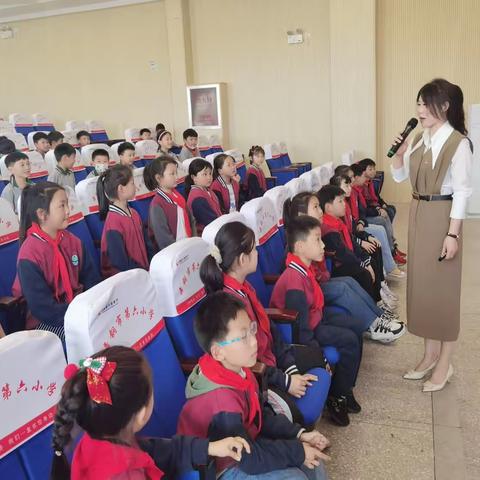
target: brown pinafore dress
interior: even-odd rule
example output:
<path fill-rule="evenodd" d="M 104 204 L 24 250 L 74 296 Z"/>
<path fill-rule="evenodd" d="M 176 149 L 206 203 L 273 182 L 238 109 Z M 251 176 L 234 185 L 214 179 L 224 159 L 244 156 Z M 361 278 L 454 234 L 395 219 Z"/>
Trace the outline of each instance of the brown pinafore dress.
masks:
<path fill-rule="evenodd" d="M 412 199 L 409 220 L 407 290 L 407 325 L 410 332 L 420 337 L 444 341 L 456 341 L 459 333 L 462 257 L 462 239 L 458 239 L 459 249 L 455 257 L 451 260 L 438 261 L 450 223 L 451 200 L 429 201 Z M 431 147 L 425 154 L 423 142 L 410 156 L 410 176 L 413 192 L 422 195 L 439 195 L 444 178 L 459 144 L 464 136 L 454 130 L 442 147 L 433 169 Z M 416 145 L 421 138 L 421 134 L 415 138 L 413 145 Z"/>

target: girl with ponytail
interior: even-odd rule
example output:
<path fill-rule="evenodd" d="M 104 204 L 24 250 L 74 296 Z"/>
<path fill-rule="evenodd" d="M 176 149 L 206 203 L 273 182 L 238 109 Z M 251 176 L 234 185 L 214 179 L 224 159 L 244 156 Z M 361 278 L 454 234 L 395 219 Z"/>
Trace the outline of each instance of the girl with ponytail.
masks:
<path fill-rule="evenodd" d="M 36 328 L 53 332 L 64 341 L 64 316 L 69 304 L 76 295 L 96 284 L 100 279 L 96 268 L 91 257 L 80 239 L 66 230 L 70 211 L 65 190 L 57 184 L 50 182 L 42 182 L 34 185 L 28 185 L 22 190 L 20 226 L 20 248 L 17 263 L 17 275 L 13 287 L 13 294 L 17 297 L 23 296 L 26 300 L 30 315 L 27 321 L 27 328 Z"/>
<path fill-rule="evenodd" d="M 140 217 L 136 210 L 132 209 L 128 206 L 128 201 L 134 199 L 136 191 L 131 167 L 120 165 L 115 165 L 100 175 L 97 184 L 97 195 L 100 212 L 100 218 L 105 221 L 101 241 L 101 268 L 103 277 L 109 277 L 119 272 L 137 268 L 148 270 L 149 265 L 142 222 Z"/>
<path fill-rule="evenodd" d="M 249 452 L 248 444 L 242 439 L 237 437 L 209 443 L 206 439 L 176 436 L 171 439 L 137 439 L 136 435 L 148 422 L 153 410 L 153 392 L 150 367 L 141 353 L 123 346 L 114 346 L 101 351 L 91 357 L 81 361 L 79 365 L 71 364 L 65 368 L 66 379 L 57 408 L 53 430 L 53 444 L 54 454 L 50 480 L 94 480 L 110 478 L 155 480 L 163 478 L 167 475 L 172 478 L 199 465 L 208 465 L 208 455 L 222 457 L 229 456 L 239 461 L 243 447 Z M 75 449 L 71 468 L 64 453 L 73 441 L 72 430 L 78 425 L 85 432 Z M 197 465 L 191 465 L 194 458 Z"/>
<path fill-rule="evenodd" d="M 293 398 L 302 398 L 313 381 L 317 381 L 317 377 L 306 372 L 315 367 L 327 367 L 323 352 L 319 349 L 296 345 L 287 345 L 282 339 L 257 297 L 254 289 L 245 278 L 257 270 L 257 254 L 254 231 L 240 222 L 231 222 L 222 226 L 215 237 L 215 245 L 201 264 L 200 275 L 208 293 L 222 290 L 234 296 L 243 302 L 252 322 L 256 322 L 258 326 L 256 335 L 258 347 L 257 359 L 267 365 L 266 373 L 269 389 L 281 398 L 288 406 L 294 422 L 303 424 L 303 417 Z"/>
<path fill-rule="evenodd" d="M 265 152 L 263 148 L 257 145 L 250 148 L 248 155 L 250 159 L 250 166 L 247 170 L 246 179 L 246 185 L 248 193 L 247 199 L 251 199 L 261 197 L 267 189 L 266 178 L 262 168 L 265 161 Z"/>
<path fill-rule="evenodd" d="M 222 213 L 225 214 L 241 210 L 240 209 L 240 186 L 239 184 L 240 178 L 236 170 L 235 160 L 232 156 L 222 153 L 215 157 L 214 162 L 213 174 L 214 180 L 211 187 L 219 202 Z"/>

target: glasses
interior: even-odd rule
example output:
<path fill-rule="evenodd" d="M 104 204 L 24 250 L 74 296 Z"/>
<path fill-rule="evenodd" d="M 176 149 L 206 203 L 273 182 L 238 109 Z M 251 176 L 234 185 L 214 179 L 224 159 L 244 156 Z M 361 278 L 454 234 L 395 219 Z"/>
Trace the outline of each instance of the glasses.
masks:
<path fill-rule="evenodd" d="M 247 339 L 251 336 L 255 336 L 257 332 L 257 322 L 250 322 L 250 326 L 246 333 L 240 337 L 237 337 L 233 339 L 224 341 L 216 342 L 218 346 L 225 346 L 238 342 L 242 341 L 247 344 Z"/>

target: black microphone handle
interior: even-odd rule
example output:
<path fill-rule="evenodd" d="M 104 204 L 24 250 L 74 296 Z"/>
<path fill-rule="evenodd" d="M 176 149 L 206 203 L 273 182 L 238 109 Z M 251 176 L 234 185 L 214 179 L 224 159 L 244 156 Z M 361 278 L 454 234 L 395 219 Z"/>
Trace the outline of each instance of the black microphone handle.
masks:
<path fill-rule="evenodd" d="M 408 136 L 415 127 L 413 127 L 409 124 L 408 123 L 405 129 L 401 134 L 402 140 L 400 143 L 395 144 L 391 146 L 387 154 L 388 159 L 389 158 L 393 157 Z"/>

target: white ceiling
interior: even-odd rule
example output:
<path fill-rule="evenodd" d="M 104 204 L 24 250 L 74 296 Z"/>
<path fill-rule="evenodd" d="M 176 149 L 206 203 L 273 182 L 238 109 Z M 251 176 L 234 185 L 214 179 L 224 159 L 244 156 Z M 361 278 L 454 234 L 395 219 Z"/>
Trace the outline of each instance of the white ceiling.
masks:
<path fill-rule="evenodd" d="M 158 0 L 55 0 L 0 0 L 0 23 L 3 23 L 64 14 L 100 9 L 109 8 L 138 3 L 146 3 Z"/>

